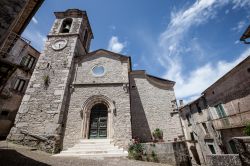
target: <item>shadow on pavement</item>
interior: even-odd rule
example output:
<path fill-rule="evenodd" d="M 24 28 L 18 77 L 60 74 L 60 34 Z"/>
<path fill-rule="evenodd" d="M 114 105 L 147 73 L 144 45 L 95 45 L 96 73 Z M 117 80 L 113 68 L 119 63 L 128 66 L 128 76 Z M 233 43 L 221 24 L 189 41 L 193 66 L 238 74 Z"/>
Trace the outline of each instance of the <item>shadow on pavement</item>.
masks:
<path fill-rule="evenodd" d="M 49 166 L 48 164 L 40 162 L 28 157 L 23 155 L 19 153 L 15 150 L 7 149 L 0 149 L 0 166 Z"/>

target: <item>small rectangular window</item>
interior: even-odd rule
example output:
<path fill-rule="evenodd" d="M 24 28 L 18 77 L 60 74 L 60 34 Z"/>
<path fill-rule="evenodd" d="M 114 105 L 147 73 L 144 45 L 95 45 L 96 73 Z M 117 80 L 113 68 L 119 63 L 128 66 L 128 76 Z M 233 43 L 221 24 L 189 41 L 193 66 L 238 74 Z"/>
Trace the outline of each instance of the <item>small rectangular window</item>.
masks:
<path fill-rule="evenodd" d="M 28 56 L 24 56 L 21 61 L 20 63 L 21 65 L 30 69 L 32 68 L 36 58 L 30 55 L 26 55 Z"/>
<path fill-rule="evenodd" d="M 2 111 L 1 114 L 1 116 L 8 116 L 9 112 L 7 111 Z"/>
<path fill-rule="evenodd" d="M 199 103 L 196 103 L 196 106 L 199 114 L 200 112 L 201 114 L 202 110 L 199 105 Z"/>
<path fill-rule="evenodd" d="M 208 134 L 209 133 L 206 123 L 202 123 L 202 125 L 206 134 Z"/>
<path fill-rule="evenodd" d="M 191 125 L 190 118 L 190 114 L 186 114 L 186 118 L 188 122 L 189 127 Z"/>
<path fill-rule="evenodd" d="M 20 92 L 23 90 L 25 84 L 25 80 L 21 79 L 18 78 L 15 83 L 14 86 L 14 88 L 13 89 Z"/>
<path fill-rule="evenodd" d="M 219 118 L 223 118 L 226 117 L 226 114 L 222 105 L 223 104 L 217 104 L 219 105 L 215 106 L 216 111 L 219 117 Z"/>
<path fill-rule="evenodd" d="M 190 136 L 192 141 L 195 141 L 194 134 L 193 132 L 190 132 Z"/>
<path fill-rule="evenodd" d="M 216 154 L 216 152 L 214 146 L 212 144 L 208 144 L 208 146 L 212 154 Z"/>

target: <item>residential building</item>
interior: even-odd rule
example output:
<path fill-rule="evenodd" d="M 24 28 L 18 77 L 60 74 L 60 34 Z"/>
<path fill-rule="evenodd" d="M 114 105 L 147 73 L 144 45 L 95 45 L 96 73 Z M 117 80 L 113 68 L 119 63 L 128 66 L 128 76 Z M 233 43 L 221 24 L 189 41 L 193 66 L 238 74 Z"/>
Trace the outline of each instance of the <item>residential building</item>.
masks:
<path fill-rule="evenodd" d="M 25 90 L 34 68 L 35 64 L 40 53 L 30 45 L 30 41 L 22 37 L 21 38 L 21 34 L 26 27 L 29 22 L 44 0 L 0 0 L 0 20 L 1 24 L 0 29 L 0 137 L 6 137 L 12 125 L 17 111 L 22 99 L 23 94 Z"/>

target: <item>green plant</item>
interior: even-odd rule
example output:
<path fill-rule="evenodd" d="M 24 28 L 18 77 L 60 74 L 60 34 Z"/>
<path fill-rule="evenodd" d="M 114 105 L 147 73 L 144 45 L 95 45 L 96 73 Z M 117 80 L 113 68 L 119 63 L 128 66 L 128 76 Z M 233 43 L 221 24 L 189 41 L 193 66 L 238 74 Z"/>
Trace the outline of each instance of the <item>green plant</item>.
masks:
<path fill-rule="evenodd" d="M 130 158 L 137 160 L 142 160 L 142 157 L 144 148 L 142 144 L 140 143 L 134 143 L 135 144 L 131 144 L 129 147 L 128 151 L 129 155 L 129 159 Z"/>
<path fill-rule="evenodd" d="M 246 126 L 243 131 L 245 135 L 250 136 L 250 121 Z"/>
<path fill-rule="evenodd" d="M 44 75 L 43 79 L 44 81 L 44 85 L 47 86 L 48 86 L 50 82 L 50 78 L 49 75 Z"/>
<path fill-rule="evenodd" d="M 151 156 L 153 160 L 153 162 L 159 162 L 157 155 L 154 151 L 152 151 Z"/>
<path fill-rule="evenodd" d="M 161 129 L 157 128 L 156 128 L 152 134 L 154 138 L 154 140 L 158 141 L 163 139 L 163 133 Z"/>

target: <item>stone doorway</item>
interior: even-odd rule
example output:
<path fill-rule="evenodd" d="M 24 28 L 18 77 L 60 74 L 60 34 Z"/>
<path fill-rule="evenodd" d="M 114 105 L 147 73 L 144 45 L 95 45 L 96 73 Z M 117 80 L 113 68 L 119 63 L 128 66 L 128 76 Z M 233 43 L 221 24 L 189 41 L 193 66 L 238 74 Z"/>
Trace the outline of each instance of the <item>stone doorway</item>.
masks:
<path fill-rule="evenodd" d="M 102 104 L 95 104 L 91 110 L 90 116 L 89 133 L 89 139 L 107 138 L 107 129 L 108 113 L 106 105 Z"/>
<path fill-rule="evenodd" d="M 82 125 L 82 133 L 83 139 L 94 139 L 92 138 L 112 139 L 114 131 L 113 130 L 113 117 L 116 114 L 114 102 L 105 96 L 101 95 L 96 95 L 87 99 L 84 103 L 82 109 L 82 115 L 81 115 L 83 120 Z"/>

